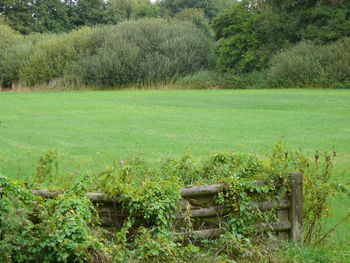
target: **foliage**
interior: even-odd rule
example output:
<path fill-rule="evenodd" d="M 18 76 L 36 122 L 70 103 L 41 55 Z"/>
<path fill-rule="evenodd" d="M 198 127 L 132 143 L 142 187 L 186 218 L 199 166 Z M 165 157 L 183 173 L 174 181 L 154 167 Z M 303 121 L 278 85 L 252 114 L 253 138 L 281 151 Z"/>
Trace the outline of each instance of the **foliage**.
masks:
<path fill-rule="evenodd" d="M 148 17 L 149 18 L 156 17 L 160 16 L 159 11 L 159 7 L 147 0 L 111 0 L 107 2 L 106 6 L 104 23 L 109 24 L 116 24 L 122 22 L 126 20 L 144 18 Z"/>
<path fill-rule="evenodd" d="M 52 183 L 57 176 L 59 172 L 59 160 L 57 151 L 48 150 L 40 159 L 36 170 L 36 174 L 35 178 L 37 182 L 37 183 L 42 184 L 45 182 Z"/>
<path fill-rule="evenodd" d="M 161 12 L 164 16 L 169 16 L 173 17 L 177 15 L 187 9 L 201 9 L 204 13 L 207 18 L 211 19 L 218 15 L 221 11 L 228 7 L 234 1 L 230 0 L 174 0 L 160 0 L 159 5 Z"/>
<path fill-rule="evenodd" d="M 95 30 L 91 28 L 83 28 L 68 34 L 58 35 L 49 35 L 41 41 L 37 43 L 28 58 L 24 61 L 19 70 L 19 79 L 29 85 L 34 85 L 39 83 L 48 82 L 53 79 L 62 77 L 71 78 L 73 63 L 84 54 L 92 52 L 93 49 L 97 47 L 99 41 L 95 35 Z"/>
<path fill-rule="evenodd" d="M 43 0 L 37 1 L 31 0 L 23 1 L 5 0 L 0 3 L 0 11 L 6 18 L 6 20 L 12 28 L 24 34 L 28 34 L 33 32 L 46 33 L 50 32 L 55 33 L 64 32 L 68 32 L 83 26 L 92 26 L 104 23 L 104 15 L 106 12 L 106 2 L 99 0 L 84 0 L 72 1 L 66 0 L 62 1 L 58 0 Z"/>
<path fill-rule="evenodd" d="M 261 49 L 262 43 L 258 36 L 257 28 L 259 24 L 259 16 L 250 10 L 248 8 L 244 2 L 234 4 L 231 8 L 223 13 L 214 20 L 213 25 L 218 43 L 218 59 L 217 63 L 219 70 L 226 71 L 230 69 L 240 73 L 244 72 L 248 72 L 266 67 L 267 57 L 259 55 L 259 50 Z"/>
<path fill-rule="evenodd" d="M 308 1 L 282 0 L 284 1 L 268 0 L 266 2 L 271 6 L 275 13 L 278 13 L 279 21 L 285 34 L 285 38 L 292 43 L 296 43 L 307 39 L 319 44 L 323 44 L 335 41 L 339 39 L 350 35 L 349 26 L 350 5 L 348 1 L 339 0 L 335 1 L 324 1 L 320 0 Z"/>
<path fill-rule="evenodd" d="M 206 70 L 204 71 L 200 71 L 196 73 L 188 75 L 178 79 L 173 83 L 174 87 L 184 88 L 199 89 L 257 89 L 264 88 L 268 87 L 266 70 L 264 71 L 255 71 L 250 73 L 242 74 L 235 74 L 231 72 L 221 72 L 214 70 Z"/>
<path fill-rule="evenodd" d="M 146 19 L 132 22 L 126 22 L 114 27 L 106 27 L 101 30 L 101 34 L 105 37 L 103 42 L 94 55 L 86 57 L 75 64 L 74 71 L 79 78 L 86 83 L 107 86 L 124 85 L 130 83 L 141 83 L 154 82 L 162 80 L 167 80 L 206 68 L 210 65 L 210 61 L 213 43 L 211 39 L 198 29 L 192 23 L 158 19 Z"/>
<path fill-rule="evenodd" d="M 77 197 L 68 194 L 63 196 L 56 200 L 49 200 L 45 202 L 32 196 L 29 192 L 11 183 L 4 177 L 0 177 L 0 187 L 2 187 L 0 203 L 0 220 L 1 224 L 0 231 L 0 257 L 3 262 L 84 262 L 95 257 L 107 258 L 104 247 L 90 227 L 92 220 L 92 204 L 87 198 Z"/>
<path fill-rule="evenodd" d="M 336 155 L 336 151 L 332 153 L 327 153 L 323 156 L 319 156 L 319 152 L 315 154 L 314 165 L 303 164 L 304 168 L 300 171 L 304 173 L 304 188 L 305 186 L 304 194 L 305 206 L 304 208 L 306 213 L 304 215 L 305 220 L 304 229 L 304 242 L 307 244 L 316 244 L 318 245 L 322 242 L 324 242 L 327 236 L 323 219 L 328 217 L 330 213 L 329 201 L 329 197 L 335 194 L 337 190 L 330 188 L 330 180 Z M 300 155 L 299 159 L 301 162 L 305 162 L 304 157 Z M 323 162 L 320 158 L 324 158 Z"/>
<path fill-rule="evenodd" d="M 19 81 L 20 77 L 19 76 L 19 72 L 21 68 L 26 61 L 26 60 L 34 49 L 36 43 L 40 42 L 44 37 L 39 35 L 32 35 L 28 36 L 19 36 L 17 41 L 8 47 L 3 49 L 2 55 L 0 61 L 0 81 L 2 86 L 7 87 Z"/>
<path fill-rule="evenodd" d="M 19 36 L 22 41 L 17 41 L 15 45 L 8 45 L 0 57 L 0 76 L 3 87 L 16 83 L 23 83 L 30 86 L 52 82 L 61 79 L 65 83 L 81 83 L 105 86 L 125 85 L 131 83 L 148 83 L 163 80 L 167 80 L 210 67 L 213 63 L 213 41 L 210 31 L 205 24 L 198 23 L 198 28 L 190 22 L 181 22 L 176 20 L 147 19 L 138 21 L 126 22 L 116 26 L 108 26 L 97 28 L 86 27 L 64 34 L 35 35 L 27 37 Z"/>
<path fill-rule="evenodd" d="M 348 88 L 350 84 L 350 38 L 345 38 L 331 44 L 322 46 L 314 44 L 311 42 L 303 42 L 289 49 L 280 52 L 274 56 L 271 62 L 271 68 L 267 71 L 268 82 L 270 85 L 287 87 L 293 85 L 312 83 L 318 83 L 325 86 L 336 87 L 341 87 Z"/>
<path fill-rule="evenodd" d="M 204 16 L 204 14 L 203 10 L 194 8 L 186 8 L 176 15 L 176 19 L 186 21 L 192 22 L 194 24 L 205 33 L 208 37 L 212 38 L 214 35 L 214 33 L 211 27 L 210 27 L 208 19 Z"/>
<path fill-rule="evenodd" d="M 94 38 L 95 29 L 89 28 L 83 28 L 69 34 L 55 35 L 51 34 L 47 35 L 39 35 L 21 36 L 21 40 L 6 49 L 2 60 L 0 60 L 0 68 L 2 68 L 0 75 L 2 85 L 7 86 L 19 82 L 25 83 L 28 85 L 33 85 L 44 82 L 47 82 L 66 75 L 66 79 L 72 79 L 71 73 L 72 63 L 83 54 L 87 53 L 97 45 L 98 38 Z"/>
<path fill-rule="evenodd" d="M 8 86 L 8 84 L 6 80 L 5 80 L 3 76 L 6 75 L 4 66 L 8 64 L 3 62 L 7 56 L 7 52 L 5 52 L 8 48 L 12 46 L 17 44 L 21 39 L 21 36 L 13 30 L 6 24 L 4 23 L 0 20 L 0 81 L 0 86 Z"/>
<path fill-rule="evenodd" d="M 20 39 L 20 35 L 12 29 L 5 23 L 0 20 L 0 59 L 3 55 L 2 52 L 7 48 L 15 43 L 16 41 Z"/>
<path fill-rule="evenodd" d="M 232 70 L 239 73 L 250 72 L 267 68 L 269 61 L 274 53 L 279 50 L 290 46 L 304 40 L 310 40 L 317 44 L 324 44 L 333 42 L 350 35 L 349 26 L 350 4 L 342 0 L 337 2 L 331 1 L 250 1 L 248 0 L 233 4 L 231 8 L 225 11 L 214 19 L 213 25 L 218 43 L 218 58 L 217 65 L 219 70 L 226 71 Z"/>
<path fill-rule="evenodd" d="M 1 195 L 0 204 L 0 257 L 5 262 L 150 262 L 232 262 L 237 259 L 246 262 L 260 257 L 262 263 L 265 257 L 256 246 L 253 226 L 259 218 L 259 211 L 248 210 L 249 203 L 259 201 L 259 195 L 266 199 L 274 189 L 273 184 L 258 185 L 251 182 L 259 178 L 271 182 L 277 179 L 289 180 L 286 170 L 303 172 L 305 180 L 305 209 L 306 243 L 320 236 L 325 239 L 320 224 L 327 214 L 328 202 L 332 187 L 328 182 L 331 176 L 334 155 L 326 154 L 324 162 L 318 153 L 313 161 L 299 151 L 288 151 L 281 141 L 266 158 L 259 158 L 255 155 L 248 154 L 217 152 L 210 155 L 206 160 L 196 161 L 189 155 L 175 159 L 164 160 L 159 167 L 151 166 L 139 158 L 114 164 L 111 168 L 94 175 L 87 173 L 78 176 L 66 191 L 55 199 L 44 200 L 34 196 L 28 191 L 0 176 Z M 201 246 L 176 242 L 176 235 L 172 234 L 174 217 L 179 199 L 179 186 L 185 183 L 211 183 L 222 182 L 230 185 L 229 191 L 218 196 L 217 203 L 230 206 L 234 215 L 227 223 L 227 232 L 215 241 L 203 240 Z M 131 213 L 121 230 L 107 237 L 105 231 L 95 227 L 98 221 L 96 212 L 91 202 L 85 195 L 87 191 L 103 191 L 114 197 L 119 196 L 124 208 Z M 298 251 L 293 247 L 273 252 L 273 257 L 269 254 L 270 262 L 285 262 L 277 259 L 284 259 L 287 254 L 296 260 L 304 253 L 309 253 L 310 263 L 331 258 L 328 254 L 315 254 L 313 249 Z M 43 157 L 38 169 L 56 158 L 52 152 L 47 152 Z M 259 192 L 258 196 L 250 195 L 251 191 Z M 204 255 L 208 261 L 203 261 Z"/>
<path fill-rule="evenodd" d="M 72 30 L 73 26 L 69 18 L 68 6 L 66 5 L 65 1 L 51 0 L 32 1 L 34 0 L 22 1 L 6 0 L 1 2 L 0 7 L 0 12 L 5 15 L 6 19 L 12 28 L 24 34 L 27 34 L 31 32 L 59 32 Z"/>

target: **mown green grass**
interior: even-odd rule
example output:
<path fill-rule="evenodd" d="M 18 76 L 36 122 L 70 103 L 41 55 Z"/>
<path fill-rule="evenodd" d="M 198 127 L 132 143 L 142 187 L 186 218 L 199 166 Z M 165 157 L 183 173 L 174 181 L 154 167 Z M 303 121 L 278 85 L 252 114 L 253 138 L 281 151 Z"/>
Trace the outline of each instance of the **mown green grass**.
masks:
<path fill-rule="evenodd" d="M 254 152 L 263 154 L 271 149 L 275 142 L 284 136 L 289 148 L 310 151 L 318 151 L 332 150 L 333 146 L 337 147 L 338 156 L 335 179 L 345 183 L 350 181 L 350 90 L 219 90 L 183 91 L 88 91 L 70 92 L 0 93 L 0 173 L 16 179 L 25 179 L 34 174 L 38 159 L 47 149 L 55 149 L 61 154 L 61 173 L 71 176 L 75 172 L 90 169 L 102 169 L 114 160 L 119 160 L 142 154 L 146 160 L 158 160 L 170 155 L 178 155 L 188 152 L 199 158 L 215 150 Z M 332 224 L 349 211 L 350 201 L 344 198 L 334 200 L 334 217 L 329 219 Z M 337 234 L 338 239 L 344 245 L 349 244 L 350 229 L 349 224 L 343 226 Z"/>

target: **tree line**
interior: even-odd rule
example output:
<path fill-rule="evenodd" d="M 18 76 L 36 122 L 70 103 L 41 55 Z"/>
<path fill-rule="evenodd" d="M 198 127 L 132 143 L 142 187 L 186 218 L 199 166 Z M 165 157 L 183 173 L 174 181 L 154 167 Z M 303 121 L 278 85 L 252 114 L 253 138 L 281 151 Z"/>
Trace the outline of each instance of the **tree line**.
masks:
<path fill-rule="evenodd" d="M 233 0 L 164 0 L 154 3 L 149 0 L 46 0 L 25 0 L 21 1 L 15 0 L 2 0 L 0 3 L 0 13 L 5 17 L 8 24 L 14 29 L 24 34 L 28 34 L 34 32 L 44 33 L 49 32 L 57 33 L 66 32 L 85 26 L 92 26 L 104 24 L 116 24 L 126 20 L 143 18 L 148 17 L 174 17 L 184 9 L 199 9 L 203 10 L 205 15 L 208 19 L 212 19 L 222 10 L 232 4 Z"/>
<path fill-rule="evenodd" d="M 254 86 L 267 87 L 294 86 L 312 82 L 316 82 L 321 86 L 331 85 L 349 87 L 350 79 L 350 2 L 346 0 L 162 0 L 153 3 L 148 0 L 12 0 L 0 0 L 0 77 L 3 87 L 18 82 L 24 82 L 28 86 L 63 78 L 70 81 L 78 78 L 86 84 L 114 86 L 129 83 L 139 83 L 179 79 L 190 73 L 184 80 L 209 81 L 214 86 L 243 87 Z M 45 59 L 46 56 L 57 59 Z M 149 27 L 142 27 L 145 22 Z M 201 42 L 207 45 L 202 47 Z"/>

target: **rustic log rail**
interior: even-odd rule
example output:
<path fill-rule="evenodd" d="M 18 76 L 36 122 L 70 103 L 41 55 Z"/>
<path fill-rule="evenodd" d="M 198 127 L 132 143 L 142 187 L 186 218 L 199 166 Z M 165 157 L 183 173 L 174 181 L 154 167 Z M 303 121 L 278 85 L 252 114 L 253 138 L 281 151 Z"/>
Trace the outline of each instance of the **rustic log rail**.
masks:
<path fill-rule="evenodd" d="M 219 193 L 226 190 L 228 186 L 223 184 L 196 186 L 184 188 L 180 190 L 182 198 L 179 202 L 180 211 L 175 215 L 179 219 L 188 217 L 198 220 L 202 223 L 200 229 L 194 229 L 191 233 L 192 237 L 203 238 L 210 238 L 219 236 L 224 230 L 217 225 L 221 217 L 229 214 L 231 210 L 227 207 L 217 206 L 214 201 L 214 197 Z M 257 231 L 272 231 L 276 233 L 279 240 L 293 240 L 294 242 L 301 243 L 302 237 L 303 185 L 302 174 L 294 173 L 290 183 L 290 193 L 279 197 L 277 192 L 275 201 L 256 202 L 249 205 L 250 209 L 264 211 L 272 210 L 276 211 L 277 221 L 266 224 L 261 224 L 256 226 Z M 102 193 L 87 193 L 87 197 L 95 204 L 99 213 L 101 225 L 107 227 L 120 227 L 129 213 L 122 210 L 121 203 L 121 199 Z M 60 191 L 51 191 L 44 189 L 40 190 L 32 190 L 32 194 L 46 198 L 55 198 L 64 192 Z M 264 181 L 256 181 L 256 185 L 265 185 Z"/>

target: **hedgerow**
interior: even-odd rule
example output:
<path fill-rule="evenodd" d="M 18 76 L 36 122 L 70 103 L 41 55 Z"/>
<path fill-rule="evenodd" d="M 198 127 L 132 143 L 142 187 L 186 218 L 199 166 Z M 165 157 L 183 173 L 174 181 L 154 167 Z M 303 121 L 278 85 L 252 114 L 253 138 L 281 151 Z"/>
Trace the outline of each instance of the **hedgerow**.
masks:
<path fill-rule="evenodd" d="M 100 87 L 153 82 L 168 80 L 211 67 L 214 60 L 213 48 L 214 42 L 210 33 L 201 29 L 191 22 L 176 20 L 154 19 L 143 19 L 136 21 L 128 21 L 117 25 L 105 26 L 93 28 L 86 27 L 63 34 L 52 34 L 23 36 L 14 34 L 8 30 L 10 35 L 19 39 L 15 44 L 0 43 L 4 48 L 0 55 L 0 77 L 2 86 L 8 86 L 12 84 L 21 83 L 28 86 L 36 86 L 51 83 L 58 80 L 64 80 L 63 83 L 77 83 L 92 85 L 96 85 Z"/>
<path fill-rule="evenodd" d="M 156 166 L 150 164 L 139 158 L 115 164 L 100 173 L 84 173 L 68 183 L 70 187 L 59 187 L 64 191 L 54 199 L 45 199 L 32 195 L 28 189 L 39 183 L 46 186 L 58 188 L 52 183 L 52 171 L 56 166 L 58 155 L 51 151 L 40 159 L 37 171 L 40 181 L 21 183 L 12 182 L 4 176 L 0 177 L 1 196 L 0 203 L 0 257 L 3 262 L 187 262 L 234 262 L 238 259 L 242 262 L 254 262 L 258 258 L 263 262 L 288 262 L 285 255 L 309 253 L 311 262 L 318 257 L 313 252 L 313 245 L 323 244 L 330 234 L 323 227 L 323 223 L 329 212 L 328 196 L 336 193 L 339 186 L 335 187 L 330 181 L 334 162 L 335 153 L 316 154 L 311 158 L 299 151 L 289 151 L 280 142 L 265 159 L 255 155 L 226 152 L 218 152 L 201 161 L 196 160 L 188 154 L 178 158 L 168 158 Z M 257 186 L 251 182 L 256 179 L 270 181 L 288 179 L 287 171 L 302 172 L 304 177 L 304 212 L 305 242 L 308 250 L 297 250 L 292 247 L 281 248 L 273 251 L 259 243 L 253 227 L 257 220 L 265 220 L 258 217 L 259 211 L 250 211 L 247 207 L 251 201 L 260 201 L 259 197 L 248 195 L 253 190 L 263 194 L 265 201 L 275 184 Z M 184 185 L 189 185 L 219 182 L 229 184 L 230 188 L 225 194 L 219 195 L 217 203 L 231 207 L 233 215 L 226 225 L 226 232 L 216 240 L 193 241 L 180 239 L 174 231 L 174 226 L 180 223 L 184 229 L 192 227 L 184 221 L 178 222 L 174 217 L 180 197 L 179 189 Z M 115 232 L 100 228 L 98 215 L 91 201 L 85 195 L 87 191 L 105 192 L 112 197 L 118 197 L 129 216 L 122 228 Z M 328 253 L 322 252 L 325 259 L 332 259 Z M 301 262 L 296 255 L 294 262 Z"/>
<path fill-rule="evenodd" d="M 311 84 L 327 87 L 350 88 L 350 38 L 344 38 L 333 43 L 326 45 L 317 45 L 309 41 L 302 42 L 290 48 L 277 53 L 271 60 L 271 66 L 267 73 L 267 79 L 268 85 L 282 87 L 298 86 L 302 87 Z"/>
<path fill-rule="evenodd" d="M 210 66 L 213 52 L 212 50 L 214 43 L 210 37 L 192 23 L 183 21 L 156 19 L 148 19 L 144 20 L 123 22 L 117 26 L 104 27 L 100 33 L 105 36 L 100 48 L 96 49 L 96 54 L 87 57 L 77 62 L 73 70 L 81 80 L 87 84 L 94 84 L 104 86 L 124 85 L 130 83 L 144 83 L 155 82 L 163 80 L 168 80 L 204 69 Z"/>

